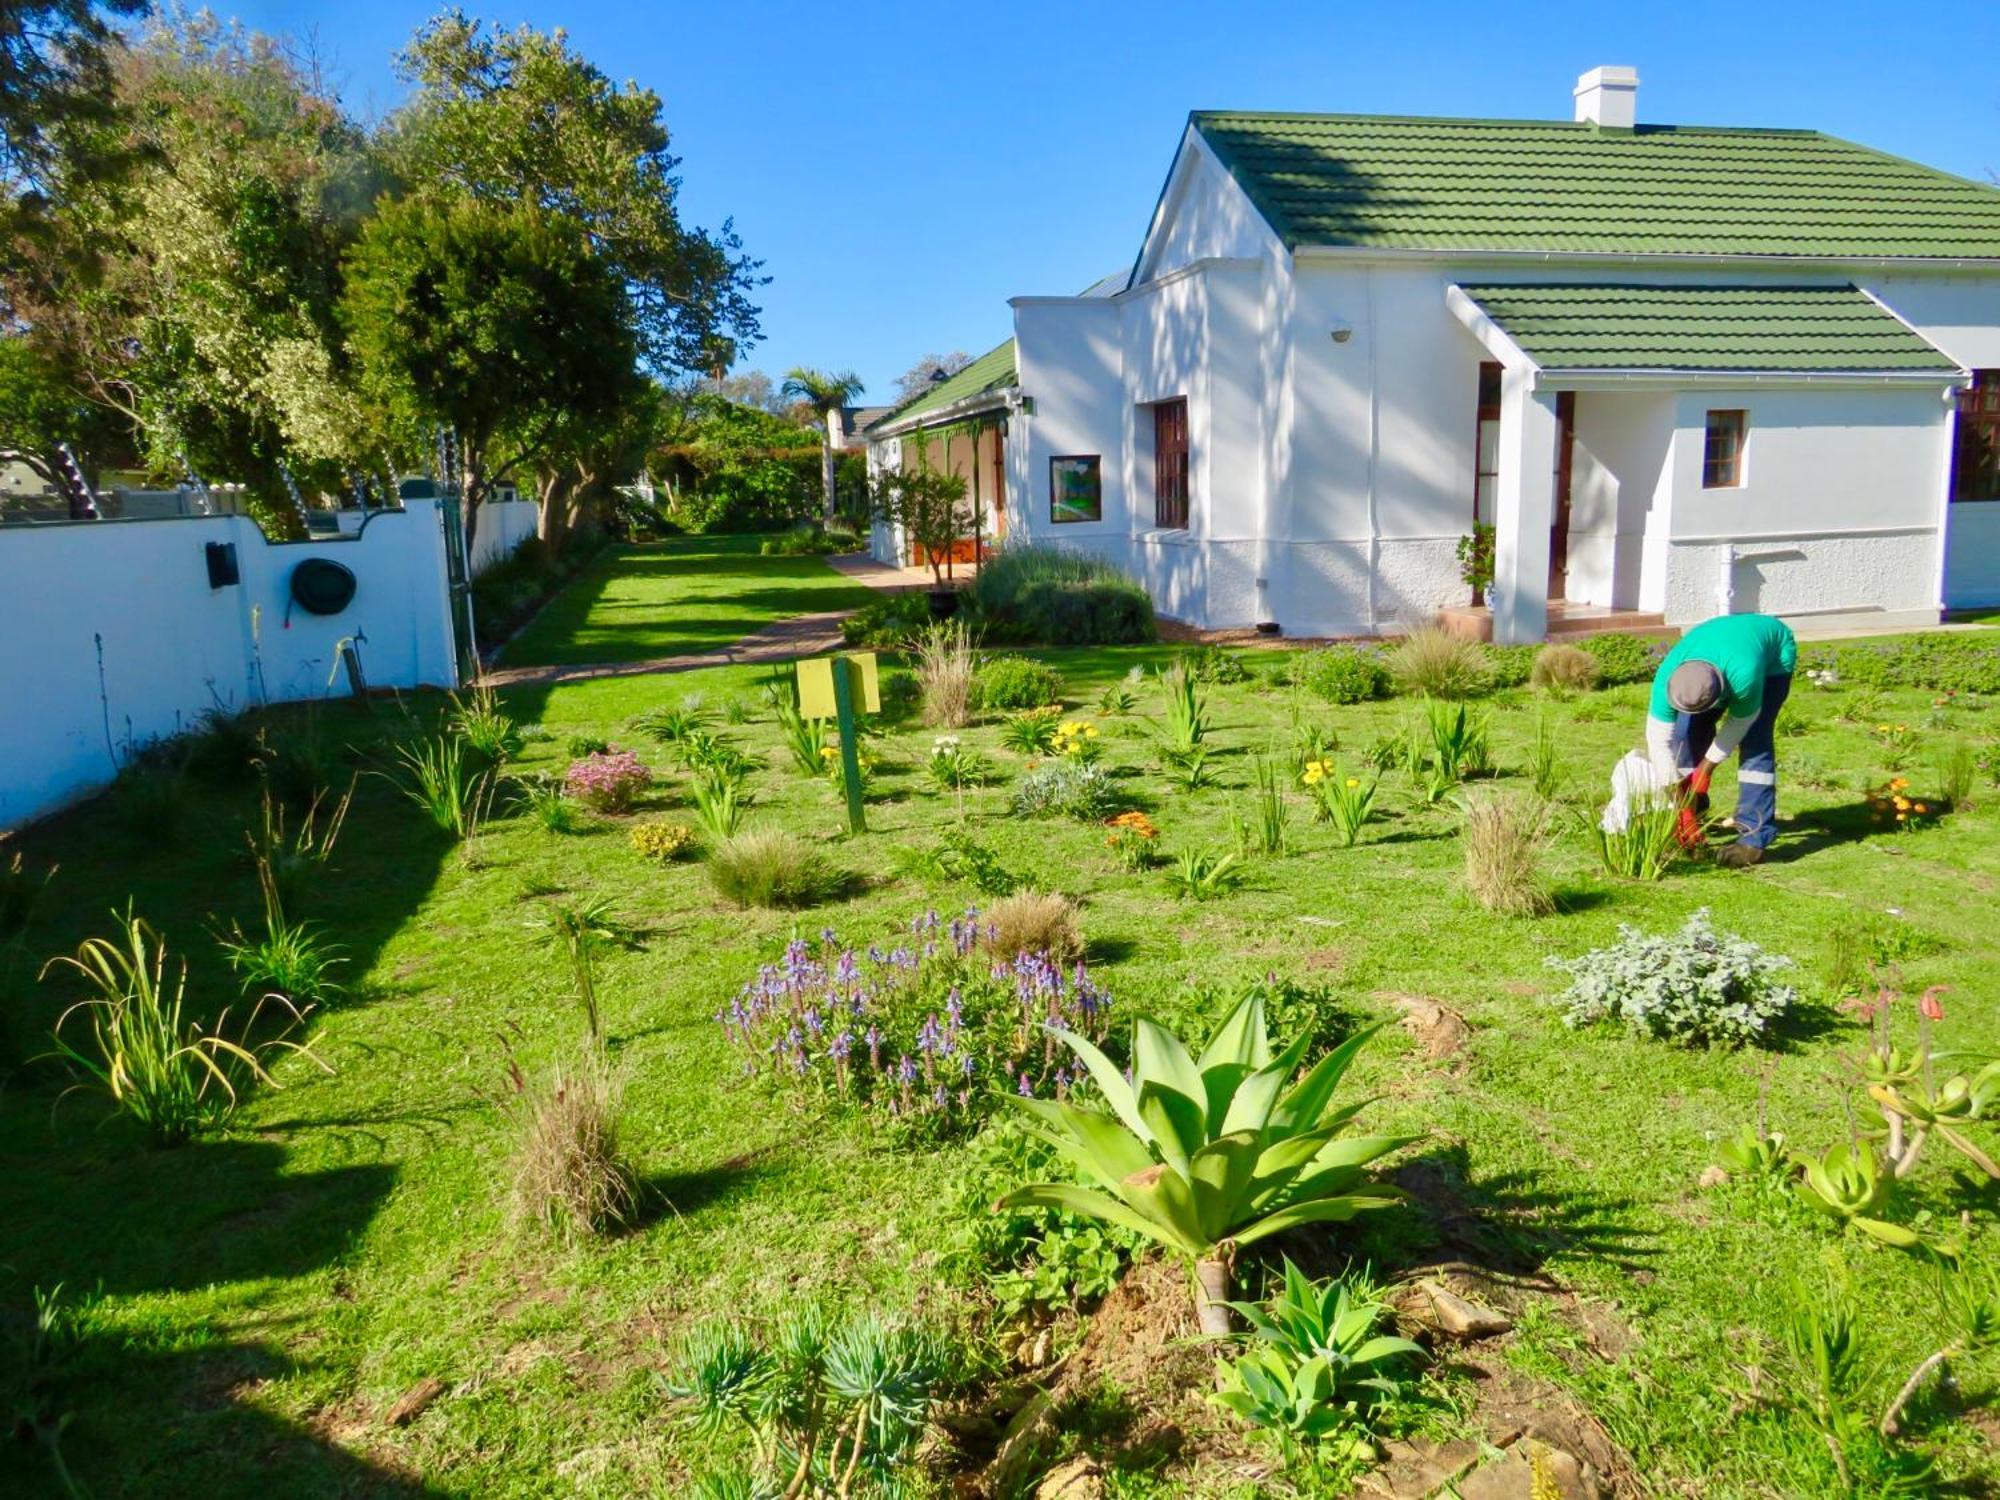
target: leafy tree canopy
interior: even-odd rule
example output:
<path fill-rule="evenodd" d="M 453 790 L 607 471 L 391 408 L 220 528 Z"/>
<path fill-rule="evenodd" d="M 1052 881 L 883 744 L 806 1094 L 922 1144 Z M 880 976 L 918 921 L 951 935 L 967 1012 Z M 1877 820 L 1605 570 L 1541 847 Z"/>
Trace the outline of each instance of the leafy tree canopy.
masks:
<path fill-rule="evenodd" d="M 418 86 L 416 95 L 391 123 L 386 145 L 398 172 L 412 184 L 496 203 L 526 202 L 575 225 L 630 285 L 641 358 L 658 373 L 713 370 L 720 335 L 734 340 L 728 355 L 758 337 L 758 310 L 749 297 L 761 280 L 728 221 L 716 232 L 684 226 L 679 217 L 677 165 L 658 94 L 629 82 L 621 87 L 571 48 L 563 31 L 491 30 L 453 9 L 424 26 L 402 58 L 403 73 Z"/>
<path fill-rule="evenodd" d="M 973 363 L 971 357 L 961 350 L 945 354 L 927 353 L 895 380 L 895 403 L 900 404 L 927 390 L 940 379 L 949 377 Z"/>

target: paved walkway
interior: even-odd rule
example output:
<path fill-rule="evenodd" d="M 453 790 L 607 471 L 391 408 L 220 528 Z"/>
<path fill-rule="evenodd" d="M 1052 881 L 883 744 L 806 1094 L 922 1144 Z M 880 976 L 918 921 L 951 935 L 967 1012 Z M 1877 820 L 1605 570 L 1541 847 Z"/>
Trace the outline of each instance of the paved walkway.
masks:
<path fill-rule="evenodd" d="M 480 676 L 481 685 L 500 687 L 528 684 L 549 684 L 660 673 L 670 673 L 724 666 L 783 662 L 834 651 L 843 643 L 840 624 L 852 610 L 806 614 L 778 622 L 743 637 L 723 650 L 612 664 L 592 664 L 489 669 Z"/>
<path fill-rule="evenodd" d="M 876 561 L 865 552 L 827 556 L 826 561 L 834 570 L 865 586 L 888 592 L 904 592 L 917 589 L 928 589 L 934 586 L 931 570 L 926 567 L 901 567 Z M 975 564 L 960 562 L 953 564 L 953 582 L 962 585 L 978 570 Z"/>

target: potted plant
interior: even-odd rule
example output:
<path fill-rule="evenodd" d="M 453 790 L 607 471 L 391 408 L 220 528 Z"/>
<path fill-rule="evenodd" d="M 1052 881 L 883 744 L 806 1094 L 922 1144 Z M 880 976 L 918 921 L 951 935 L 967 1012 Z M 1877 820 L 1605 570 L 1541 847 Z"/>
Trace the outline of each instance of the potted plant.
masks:
<path fill-rule="evenodd" d="M 933 586 L 928 592 L 931 616 L 942 620 L 957 613 L 958 594 L 945 577 L 953 546 L 966 535 L 969 518 L 964 478 L 923 465 L 911 471 L 883 473 L 877 480 L 873 500 L 877 514 L 900 529 L 914 553 L 923 558 L 933 573 Z"/>

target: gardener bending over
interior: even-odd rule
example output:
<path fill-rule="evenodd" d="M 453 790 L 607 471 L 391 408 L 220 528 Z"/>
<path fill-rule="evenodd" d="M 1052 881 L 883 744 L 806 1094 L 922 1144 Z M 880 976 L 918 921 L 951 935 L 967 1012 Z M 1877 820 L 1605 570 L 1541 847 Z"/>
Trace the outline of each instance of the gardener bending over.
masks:
<path fill-rule="evenodd" d="M 1775 720 L 1790 690 L 1797 654 L 1793 633 L 1782 621 L 1767 615 L 1744 614 L 1716 617 L 1692 628 L 1665 656 L 1653 680 L 1647 727 L 1647 755 L 1662 777 L 1675 782 L 1685 799 L 1680 824 L 1681 841 L 1689 846 L 1701 840 L 1697 812 L 1704 806 L 1714 768 L 1740 747 L 1738 802 L 1733 820 L 1739 840 L 1718 852 L 1717 863 L 1736 868 L 1757 863 L 1776 836 Z"/>

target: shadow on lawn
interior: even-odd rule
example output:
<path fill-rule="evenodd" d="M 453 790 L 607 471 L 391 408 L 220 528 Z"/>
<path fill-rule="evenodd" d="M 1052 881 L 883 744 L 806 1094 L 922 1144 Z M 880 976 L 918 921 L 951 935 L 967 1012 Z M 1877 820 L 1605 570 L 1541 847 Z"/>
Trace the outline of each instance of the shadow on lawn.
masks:
<path fill-rule="evenodd" d="M 635 1233 L 665 1221 L 692 1215 L 714 1205 L 733 1200 L 753 1190 L 760 1179 L 767 1175 L 762 1163 L 768 1152 L 760 1151 L 739 1155 L 699 1170 L 656 1174 L 640 1180 L 638 1209 L 621 1232 Z"/>
<path fill-rule="evenodd" d="M 1765 853 L 1762 864 L 1788 864 L 1834 846 L 1859 842 L 1884 831 L 1876 821 L 1872 810 L 1865 801 L 1815 809 L 1801 814 Z"/>
<path fill-rule="evenodd" d="M 1557 1190 L 1537 1171 L 1519 1168 L 1475 1177 L 1466 1147 L 1454 1143 L 1428 1151 L 1401 1165 L 1391 1180 L 1404 1190 L 1437 1238 L 1433 1248 L 1472 1261 L 1492 1271 L 1519 1276 L 1537 1276 L 1553 1261 L 1575 1258 L 1601 1259 L 1629 1271 L 1654 1251 L 1643 1242 L 1652 1236 L 1629 1221 L 1637 1200 L 1591 1190 Z"/>

